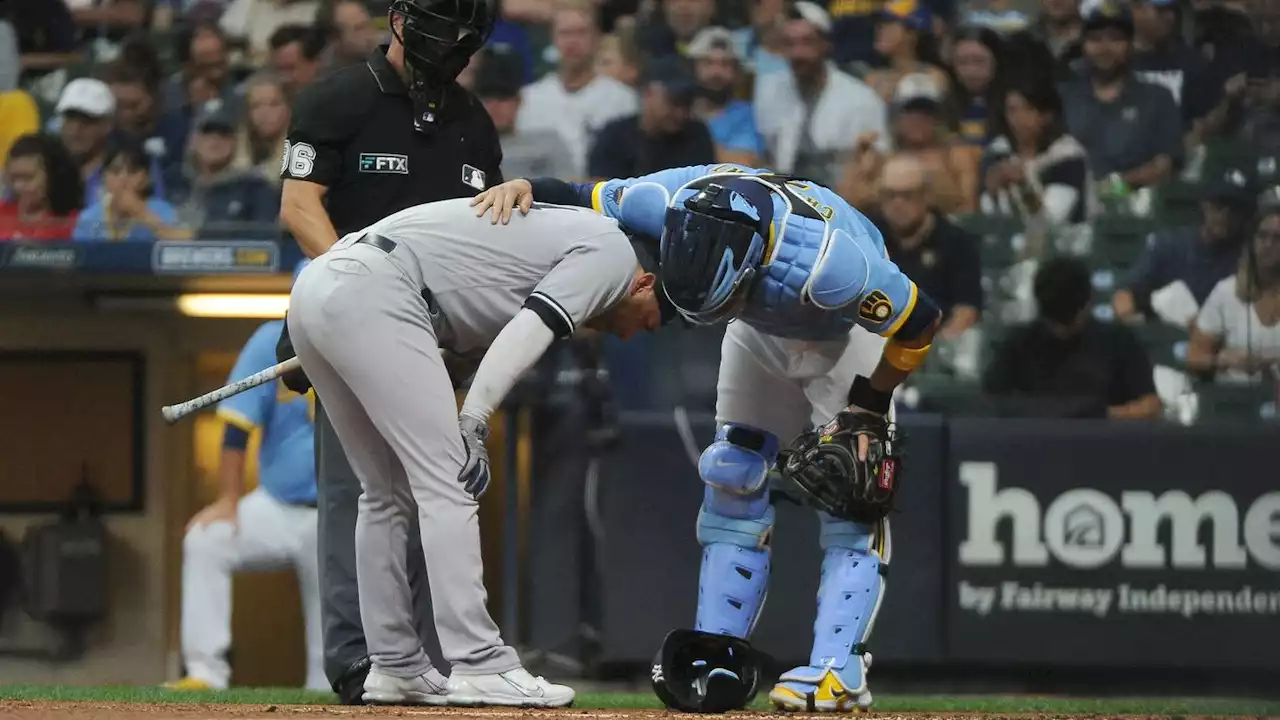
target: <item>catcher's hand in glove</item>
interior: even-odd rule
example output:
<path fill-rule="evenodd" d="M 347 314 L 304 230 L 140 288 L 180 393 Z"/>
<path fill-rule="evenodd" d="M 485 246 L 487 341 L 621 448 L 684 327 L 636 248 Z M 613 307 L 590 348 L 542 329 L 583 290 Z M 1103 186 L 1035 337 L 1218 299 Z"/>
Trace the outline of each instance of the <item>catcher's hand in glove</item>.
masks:
<path fill-rule="evenodd" d="M 885 517 L 892 509 L 897 489 L 900 459 L 894 451 L 894 434 L 886 420 L 875 413 L 854 408 L 839 413 L 833 420 L 819 430 L 805 433 L 796 438 L 780 459 L 780 470 L 799 492 L 806 503 L 835 517 L 865 523 L 873 523 Z"/>
<path fill-rule="evenodd" d="M 463 468 L 458 477 L 459 482 L 463 484 L 466 491 L 478 500 L 488 487 L 490 479 L 489 458 L 485 444 L 489 433 L 488 425 L 477 419 L 462 414 L 459 419 L 460 430 L 467 452 L 467 458 Z"/>

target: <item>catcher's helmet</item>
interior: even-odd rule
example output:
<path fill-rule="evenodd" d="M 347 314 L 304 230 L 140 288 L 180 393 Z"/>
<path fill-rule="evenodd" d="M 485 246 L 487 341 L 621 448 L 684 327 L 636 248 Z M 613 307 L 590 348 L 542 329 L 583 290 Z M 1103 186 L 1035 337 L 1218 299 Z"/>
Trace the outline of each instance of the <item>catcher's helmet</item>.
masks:
<path fill-rule="evenodd" d="M 745 639 L 693 630 L 681 629 L 671 631 L 666 637 L 653 663 L 651 680 L 654 692 L 667 708 L 685 712 L 718 713 L 742 709 L 757 695 L 763 657 Z"/>
<path fill-rule="evenodd" d="M 773 213 L 772 192 L 765 183 L 749 176 L 729 178 L 714 178 L 681 202 L 675 200 L 667 210 L 660 244 L 663 290 L 670 301 L 689 322 L 702 325 L 714 324 L 732 317 L 739 301 L 745 299 L 764 259 Z"/>
<path fill-rule="evenodd" d="M 404 47 L 406 64 L 411 80 L 411 92 L 420 91 L 427 86 L 440 86 L 454 81 L 468 63 L 472 55 L 483 47 L 493 32 L 495 17 L 492 0 L 393 0 L 389 11 L 404 18 L 403 30 L 396 36 Z"/>

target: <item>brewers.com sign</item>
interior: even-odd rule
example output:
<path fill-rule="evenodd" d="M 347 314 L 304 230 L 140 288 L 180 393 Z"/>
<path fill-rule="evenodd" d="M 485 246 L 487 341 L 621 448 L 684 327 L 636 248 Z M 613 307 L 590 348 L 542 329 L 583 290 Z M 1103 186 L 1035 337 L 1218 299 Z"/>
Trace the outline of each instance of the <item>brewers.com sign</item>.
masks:
<path fill-rule="evenodd" d="M 984 423 L 971 423 L 952 430 L 952 485 L 948 488 L 950 569 L 949 640 L 953 654 L 978 660 L 1109 665 L 1202 666 L 1280 666 L 1280 652 L 1274 639 L 1280 636 L 1280 491 L 1274 449 L 1263 434 L 1223 438 L 1230 447 L 1180 442 L 1181 438 L 1131 435 L 1110 425 L 1081 423 L 1079 436 L 1065 436 L 1059 423 L 1054 433 L 1037 433 L 1034 427 L 1009 438 L 1009 423 L 1000 423 L 1002 433 L 983 432 Z"/>

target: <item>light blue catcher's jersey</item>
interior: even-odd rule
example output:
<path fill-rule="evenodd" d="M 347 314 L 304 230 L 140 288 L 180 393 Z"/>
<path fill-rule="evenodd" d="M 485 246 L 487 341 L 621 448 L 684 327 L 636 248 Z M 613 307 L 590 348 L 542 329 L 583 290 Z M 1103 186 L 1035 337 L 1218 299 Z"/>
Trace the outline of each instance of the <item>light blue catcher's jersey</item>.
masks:
<path fill-rule="evenodd" d="M 222 401 L 217 410 L 218 417 L 248 432 L 260 430 L 262 434 L 259 455 L 259 484 L 271 496 L 285 504 L 314 504 L 316 500 L 316 476 L 314 458 L 314 405 L 309 394 L 305 396 L 294 393 L 277 380 L 251 389 Z M 243 348 L 227 382 L 240 380 L 276 364 L 275 346 L 283 328 L 283 321 L 270 321 L 259 327 Z"/>
<path fill-rule="evenodd" d="M 774 175 L 771 171 L 728 164 L 671 169 L 636 178 L 607 180 L 591 188 L 591 205 L 596 211 L 617 219 L 627 230 L 656 239 L 661 236 L 667 207 L 685 200 L 714 179 L 746 175 L 757 176 L 771 187 L 774 203 L 773 220 L 764 256 L 766 261 L 737 317 L 761 331 L 774 336 L 813 341 L 842 339 L 856 324 L 883 336 L 892 336 L 912 312 L 918 295 L 918 287 L 889 260 L 881 232 L 862 214 L 828 188 L 796 179 Z M 633 202 L 628 202 L 628 191 L 647 184 L 651 187 L 632 194 Z M 666 197 L 651 186 L 661 186 Z"/>

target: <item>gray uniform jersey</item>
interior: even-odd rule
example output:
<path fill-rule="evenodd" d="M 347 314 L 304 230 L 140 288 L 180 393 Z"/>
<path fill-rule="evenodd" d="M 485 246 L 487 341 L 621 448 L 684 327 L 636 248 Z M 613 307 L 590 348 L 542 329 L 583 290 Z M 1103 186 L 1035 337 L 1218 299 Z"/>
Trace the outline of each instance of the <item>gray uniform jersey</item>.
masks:
<path fill-rule="evenodd" d="M 388 217 L 354 235 L 373 234 L 383 236 L 408 249 L 417 262 L 401 267 L 414 281 L 429 289 L 442 316 L 433 320 L 441 347 L 462 354 L 486 348 L 523 306 L 532 309 L 560 337 L 571 336 L 578 325 L 613 306 L 627 294 L 639 264 L 628 239 L 614 220 L 584 208 L 538 204 L 525 216 L 515 212 L 509 225 L 493 225 L 488 216 L 477 218 L 468 198 L 414 206 Z"/>

